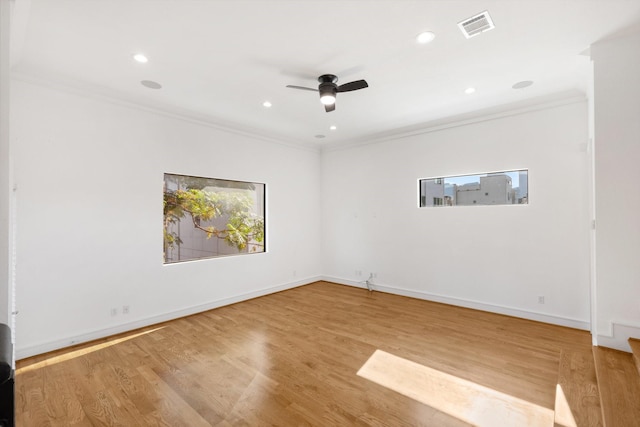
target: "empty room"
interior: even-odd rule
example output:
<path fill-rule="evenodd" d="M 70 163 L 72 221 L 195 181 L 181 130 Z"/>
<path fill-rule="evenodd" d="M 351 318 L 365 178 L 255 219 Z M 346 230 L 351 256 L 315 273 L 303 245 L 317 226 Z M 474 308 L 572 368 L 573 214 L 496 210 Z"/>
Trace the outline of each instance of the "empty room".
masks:
<path fill-rule="evenodd" d="M 640 0 L 343 0 L 0 0 L 0 426 L 33 426 L 640 426 L 640 84 Z"/>

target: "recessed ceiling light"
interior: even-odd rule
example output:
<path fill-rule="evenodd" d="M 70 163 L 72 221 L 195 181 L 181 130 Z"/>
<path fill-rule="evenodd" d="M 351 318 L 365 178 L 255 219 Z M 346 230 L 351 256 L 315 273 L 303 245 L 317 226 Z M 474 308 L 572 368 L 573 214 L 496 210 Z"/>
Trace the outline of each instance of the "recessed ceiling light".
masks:
<path fill-rule="evenodd" d="M 476 89 L 472 87 L 470 87 L 464 90 L 465 94 L 471 94 L 475 93 Z"/>
<path fill-rule="evenodd" d="M 337 129 L 338 128 L 334 125 L 332 125 L 331 127 L 330 125 L 330 130 L 332 130 L 332 131 Z"/>
<path fill-rule="evenodd" d="M 148 58 L 143 54 L 139 53 L 133 55 L 134 60 L 140 63 L 146 63 L 148 62 Z"/>
<path fill-rule="evenodd" d="M 162 85 L 154 81 L 146 80 L 144 80 L 140 83 L 144 86 L 151 89 L 158 89 L 162 88 Z"/>
<path fill-rule="evenodd" d="M 320 139 L 325 138 L 325 135 L 321 134 L 317 134 L 319 135 L 315 135 L 315 138 Z"/>
<path fill-rule="evenodd" d="M 263 102 L 263 106 L 266 108 L 268 108 L 272 107 L 272 103 L 268 101 L 264 101 L 266 102 Z"/>
<path fill-rule="evenodd" d="M 516 83 L 511 87 L 514 89 L 523 89 L 532 85 L 533 83 L 533 81 L 532 81 L 526 80 L 528 81 L 521 81 Z"/>
<path fill-rule="evenodd" d="M 417 37 L 416 35 L 416 41 L 421 44 L 426 44 L 430 42 L 435 38 L 435 34 L 432 32 L 428 31 L 420 33 Z"/>

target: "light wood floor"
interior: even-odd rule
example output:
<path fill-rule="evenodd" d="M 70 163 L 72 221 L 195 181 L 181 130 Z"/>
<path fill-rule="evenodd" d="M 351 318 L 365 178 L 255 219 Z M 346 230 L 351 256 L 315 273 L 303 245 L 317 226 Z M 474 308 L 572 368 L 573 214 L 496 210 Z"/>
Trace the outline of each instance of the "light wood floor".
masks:
<path fill-rule="evenodd" d="M 594 347 L 594 354 L 597 370 L 598 382 L 602 398 L 603 414 L 607 427 L 640 427 L 640 378 L 638 374 L 638 367 L 634 362 L 632 354 L 604 347 Z"/>
<path fill-rule="evenodd" d="M 355 374 L 377 349 L 553 411 L 560 366 L 567 364 L 580 371 L 561 376 L 568 393 L 581 387 L 580 381 L 591 377 L 591 365 L 579 356 L 592 352 L 589 332 L 493 314 L 323 282 L 313 284 L 232 305 L 103 340 L 19 361 L 16 378 L 17 426 L 66 426 L 323 426 L 465 426 L 469 424 Z M 600 425 L 598 402 L 581 399 L 583 403 L 569 406 L 578 425 Z M 583 361 L 560 363 L 562 359 Z"/>

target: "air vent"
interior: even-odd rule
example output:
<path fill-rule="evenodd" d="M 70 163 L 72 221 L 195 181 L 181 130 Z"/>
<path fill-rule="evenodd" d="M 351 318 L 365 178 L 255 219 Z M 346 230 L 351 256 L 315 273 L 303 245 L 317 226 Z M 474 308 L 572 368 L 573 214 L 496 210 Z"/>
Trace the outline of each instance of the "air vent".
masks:
<path fill-rule="evenodd" d="M 484 11 L 484 12 L 464 20 L 457 24 L 467 39 L 475 36 L 481 33 L 492 29 L 495 27 L 491 18 L 488 11 Z"/>

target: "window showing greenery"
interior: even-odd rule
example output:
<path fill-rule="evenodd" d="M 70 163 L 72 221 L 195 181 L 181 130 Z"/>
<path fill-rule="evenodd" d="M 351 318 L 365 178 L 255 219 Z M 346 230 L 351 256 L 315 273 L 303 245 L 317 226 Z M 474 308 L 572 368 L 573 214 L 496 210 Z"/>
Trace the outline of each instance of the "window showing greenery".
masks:
<path fill-rule="evenodd" d="M 164 263 L 170 263 L 223 256 L 265 252 L 265 202 L 266 184 L 170 174 L 164 174 L 164 232 L 163 245 Z"/>
<path fill-rule="evenodd" d="M 464 205 L 495 205 L 528 204 L 529 197 L 528 192 L 528 170 L 515 170 L 490 173 L 423 179 L 419 180 L 419 207 L 459 206 Z"/>

